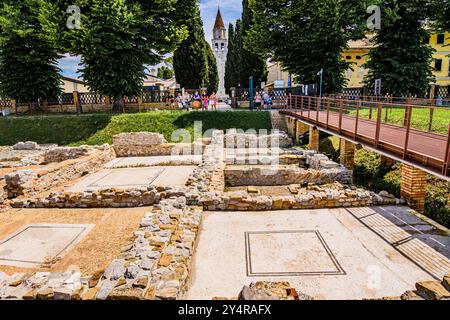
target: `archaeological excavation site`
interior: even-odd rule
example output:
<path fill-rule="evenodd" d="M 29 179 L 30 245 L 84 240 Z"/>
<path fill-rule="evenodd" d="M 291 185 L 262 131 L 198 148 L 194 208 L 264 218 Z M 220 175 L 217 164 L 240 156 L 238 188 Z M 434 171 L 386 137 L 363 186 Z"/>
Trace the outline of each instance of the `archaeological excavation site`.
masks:
<path fill-rule="evenodd" d="M 397 197 L 386 191 L 375 192 L 356 186 L 353 181 L 352 150 L 343 139 L 340 164 L 317 151 L 318 133 L 311 127 L 309 148 L 296 144 L 302 123 L 278 114 L 273 123 L 283 122 L 283 130 L 249 133 L 237 129 L 217 130 L 190 143 L 169 143 L 162 134 L 149 132 L 121 133 L 114 136 L 112 145 L 72 147 L 24 142 L 0 148 L 0 299 L 13 300 L 303 300 L 437 300 L 450 298 L 450 241 L 448 229 L 423 216 L 419 211 L 413 197 Z"/>

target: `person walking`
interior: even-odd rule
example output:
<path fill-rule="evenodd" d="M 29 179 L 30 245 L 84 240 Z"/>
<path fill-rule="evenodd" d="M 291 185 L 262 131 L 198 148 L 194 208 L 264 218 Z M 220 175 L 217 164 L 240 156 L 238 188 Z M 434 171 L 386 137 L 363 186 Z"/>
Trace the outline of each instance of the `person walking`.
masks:
<path fill-rule="evenodd" d="M 202 111 L 208 111 L 208 98 L 207 94 L 204 94 L 203 97 Z"/>
<path fill-rule="evenodd" d="M 193 101 L 194 99 L 193 106 L 197 111 L 202 107 L 202 103 L 200 94 L 196 91 L 193 96 Z"/>
<path fill-rule="evenodd" d="M 265 109 L 269 110 L 269 103 L 270 97 L 268 93 L 266 92 L 264 92 L 263 96 L 263 100 L 264 104 L 263 105 L 263 109 Z"/>
<path fill-rule="evenodd" d="M 191 100 L 191 96 L 187 93 L 185 93 L 183 100 L 184 100 L 184 104 L 186 111 L 189 111 L 190 109 Z"/>
<path fill-rule="evenodd" d="M 211 110 L 216 111 L 217 109 L 217 97 L 215 92 L 213 92 L 209 98 L 209 102 Z"/>
<path fill-rule="evenodd" d="M 255 95 L 254 102 L 255 100 L 255 106 L 257 111 L 261 111 L 262 105 L 262 98 L 259 92 Z"/>
<path fill-rule="evenodd" d="M 178 93 L 176 100 L 177 104 L 179 110 L 183 110 L 184 109 L 183 98 L 181 94 L 182 93 Z"/>

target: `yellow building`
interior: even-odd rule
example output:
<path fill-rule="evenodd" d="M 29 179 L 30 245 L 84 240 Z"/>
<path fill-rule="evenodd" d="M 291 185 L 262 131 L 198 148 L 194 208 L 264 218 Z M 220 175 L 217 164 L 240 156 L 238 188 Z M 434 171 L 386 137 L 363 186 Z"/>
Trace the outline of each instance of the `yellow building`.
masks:
<path fill-rule="evenodd" d="M 374 46 L 366 39 L 362 39 L 364 40 L 350 41 L 348 44 L 348 49 L 343 52 L 343 58 L 347 61 L 353 63 L 349 69 L 345 73 L 345 75 L 348 80 L 347 87 L 350 88 L 356 88 L 363 87 L 363 79 L 367 74 L 368 71 L 362 66 L 368 61 L 368 56 L 369 50 Z"/>
<path fill-rule="evenodd" d="M 369 51 L 374 46 L 367 40 L 350 41 L 348 44 L 348 49 L 344 51 L 342 55 L 345 60 L 353 63 L 351 69 L 347 70 L 346 75 L 348 80 L 347 87 L 350 88 L 356 88 L 363 87 L 363 79 L 367 72 L 362 66 L 367 60 Z M 433 56 L 434 59 L 433 64 L 434 74 L 436 78 L 435 86 L 443 87 L 450 86 L 450 33 L 446 32 L 445 34 L 434 34 L 430 36 L 430 44 L 436 51 Z"/>

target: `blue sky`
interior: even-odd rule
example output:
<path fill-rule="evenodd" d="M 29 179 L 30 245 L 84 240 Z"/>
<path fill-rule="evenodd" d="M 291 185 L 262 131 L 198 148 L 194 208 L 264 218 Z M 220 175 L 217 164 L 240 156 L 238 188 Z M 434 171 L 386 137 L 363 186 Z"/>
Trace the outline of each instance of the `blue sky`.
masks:
<path fill-rule="evenodd" d="M 227 28 L 230 22 L 234 24 L 237 19 L 240 18 L 242 11 L 242 0 L 201 0 L 199 5 L 204 26 L 205 36 L 209 44 L 212 37 L 212 28 L 213 28 L 217 11 L 218 5 L 220 5 L 222 15 Z M 59 65 L 64 75 L 74 77 L 78 77 L 76 72 L 78 68 L 79 57 L 66 56 L 60 60 Z"/>

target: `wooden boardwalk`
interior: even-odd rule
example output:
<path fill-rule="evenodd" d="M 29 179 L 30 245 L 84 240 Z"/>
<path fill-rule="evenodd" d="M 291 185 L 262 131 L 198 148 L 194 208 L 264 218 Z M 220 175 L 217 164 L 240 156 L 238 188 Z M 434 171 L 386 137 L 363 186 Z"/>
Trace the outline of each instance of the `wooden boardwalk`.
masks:
<path fill-rule="evenodd" d="M 448 166 L 449 153 L 448 138 L 442 135 L 431 133 L 421 131 L 379 122 L 348 115 L 335 111 L 296 110 L 290 109 L 280 111 L 308 124 L 314 125 L 319 129 L 341 136 L 355 143 L 358 143 L 386 154 L 397 160 L 414 165 L 450 181 L 450 174 Z"/>

